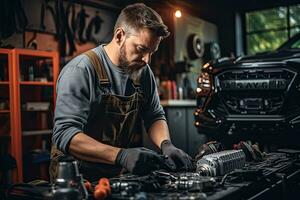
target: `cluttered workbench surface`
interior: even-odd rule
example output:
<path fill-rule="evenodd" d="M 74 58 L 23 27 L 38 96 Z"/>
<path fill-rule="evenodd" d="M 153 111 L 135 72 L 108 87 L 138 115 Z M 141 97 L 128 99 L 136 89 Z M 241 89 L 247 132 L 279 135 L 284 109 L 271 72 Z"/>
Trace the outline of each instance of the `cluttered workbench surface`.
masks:
<path fill-rule="evenodd" d="M 211 153 L 206 153 L 195 159 L 195 169 L 190 172 L 169 172 L 165 170 L 158 170 L 146 175 L 140 175 L 124 174 L 118 177 L 108 179 L 104 178 L 91 183 L 83 179 L 79 173 L 76 161 L 67 161 L 61 162 L 60 175 L 53 184 L 41 181 L 24 184 L 17 184 L 11 187 L 7 192 L 7 199 L 11 200 L 22 199 L 98 199 L 136 199 L 140 200 L 149 199 L 205 199 L 209 200 L 226 199 L 291 199 L 300 194 L 299 186 L 300 178 L 300 151 L 285 149 L 272 153 L 261 155 L 255 154 L 248 146 L 247 149 L 227 150 Z"/>

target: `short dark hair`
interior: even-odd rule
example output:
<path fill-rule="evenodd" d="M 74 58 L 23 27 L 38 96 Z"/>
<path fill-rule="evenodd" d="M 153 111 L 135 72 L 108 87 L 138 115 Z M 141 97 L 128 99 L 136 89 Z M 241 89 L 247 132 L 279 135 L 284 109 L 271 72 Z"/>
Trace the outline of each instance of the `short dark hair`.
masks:
<path fill-rule="evenodd" d="M 168 31 L 168 27 L 164 24 L 162 19 L 160 15 L 155 11 L 149 7 L 142 3 L 137 3 L 129 5 L 123 9 L 122 10 L 118 17 L 115 25 L 114 30 L 114 32 L 117 28 L 122 27 L 127 31 L 130 32 L 133 28 L 136 32 L 142 28 L 146 28 L 151 31 L 157 36 L 162 37 L 164 38 L 169 36 L 170 32 Z"/>

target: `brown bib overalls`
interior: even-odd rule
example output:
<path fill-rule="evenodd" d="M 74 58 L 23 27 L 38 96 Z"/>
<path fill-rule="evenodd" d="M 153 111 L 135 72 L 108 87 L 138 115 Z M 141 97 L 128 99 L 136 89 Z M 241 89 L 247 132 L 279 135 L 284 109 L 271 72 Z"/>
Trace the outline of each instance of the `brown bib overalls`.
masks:
<path fill-rule="evenodd" d="M 117 147 L 125 148 L 129 146 L 133 139 L 135 130 L 135 124 L 138 120 L 138 112 L 142 105 L 144 100 L 144 96 L 140 88 L 140 81 L 133 81 L 133 85 L 136 91 L 132 95 L 128 96 L 113 95 L 109 91 L 110 83 L 104 67 L 97 54 L 91 50 L 85 53 L 89 58 L 93 65 L 98 77 L 100 84 L 99 90 L 96 93 L 102 92 L 100 102 L 94 103 L 91 107 L 94 112 L 93 116 L 89 116 L 88 123 L 85 128 L 84 133 L 103 143 Z M 90 162 L 82 160 L 78 160 L 80 173 L 82 173 L 83 177 L 91 181 L 95 181 L 102 177 L 110 177 L 119 175 L 122 169 L 120 166 L 107 164 Z M 53 145 L 51 151 L 51 161 L 49 170 L 50 174 L 50 180 L 54 181 L 57 176 L 58 159 L 65 154 L 59 150 Z"/>

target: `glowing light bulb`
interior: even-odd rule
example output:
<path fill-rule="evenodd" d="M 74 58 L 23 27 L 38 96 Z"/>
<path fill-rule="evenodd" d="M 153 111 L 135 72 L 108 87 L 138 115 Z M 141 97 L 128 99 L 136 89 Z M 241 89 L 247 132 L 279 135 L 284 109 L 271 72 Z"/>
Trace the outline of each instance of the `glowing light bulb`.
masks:
<path fill-rule="evenodd" d="M 176 10 L 175 15 L 178 19 L 179 18 L 183 15 L 182 14 L 180 10 Z"/>

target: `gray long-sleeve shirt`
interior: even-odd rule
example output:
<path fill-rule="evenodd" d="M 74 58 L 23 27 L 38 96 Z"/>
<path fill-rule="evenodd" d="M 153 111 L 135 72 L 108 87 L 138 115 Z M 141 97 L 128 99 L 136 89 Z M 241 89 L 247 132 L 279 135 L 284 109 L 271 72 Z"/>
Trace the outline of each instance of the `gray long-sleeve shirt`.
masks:
<path fill-rule="evenodd" d="M 80 132 L 84 132 L 85 127 L 87 123 L 88 118 L 92 113 L 91 106 L 93 102 L 99 102 L 101 99 L 101 93 L 98 97 L 95 92 L 97 86 L 95 80 L 97 76 L 91 63 L 87 56 L 83 54 L 81 54 L 70 61 L 62 70 L 57 81 L 57 94 L 52 141 L 58 148 L 64 152 L 67 152 L 69 144 L 73 136 Z M 157 91 L 157 87 L 153 73 L 148 64 L 142 69 L 141 76 L 141 88 L 145 95 L 146 103 L 141 113 L 147 130 L 154 122 L 161 119 L 165 120 L 165 114 L 160 103 Z M 113 64 L 106 53 L 102 45 L 101 45 L 94 49 L 102 61 L 111 84 L 111 91 L 113 94 L 127 96 L 131 94 L 134 90 L 128 74 Z"/>

